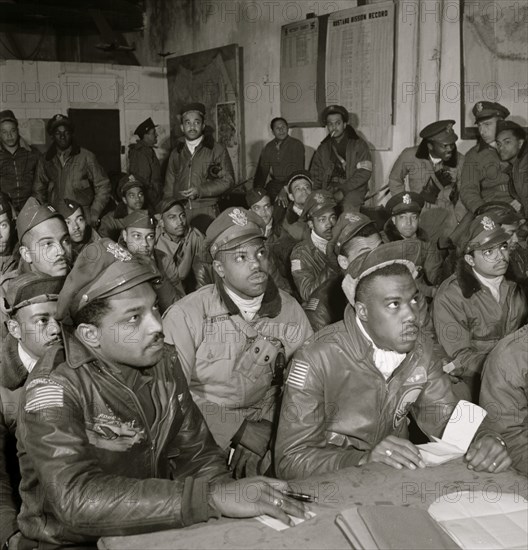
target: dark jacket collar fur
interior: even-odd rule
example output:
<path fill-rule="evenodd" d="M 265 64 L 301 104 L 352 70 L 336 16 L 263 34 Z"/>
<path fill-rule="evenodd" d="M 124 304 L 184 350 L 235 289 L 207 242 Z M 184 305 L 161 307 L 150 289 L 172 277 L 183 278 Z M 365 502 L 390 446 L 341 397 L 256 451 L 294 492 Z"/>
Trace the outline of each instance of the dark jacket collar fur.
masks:
<path fill-rule="evenodd" d="M 202 146 L 207 148 L 212 150 L 214 146 L 214 137 L 210 134 L 206 134 L 205 133 L 203 141 L 201 143 Z M 177 152 L 181 154 L 181 152 L 185 146 L 186 142 L 184 138 L 177 142 L 176 148 Z"/>
<path fill-rule="evenodd" d="M 2 367 L 0 370 L 0 385 L 12 391 L 23 386 L 28 376 L 28 372 L 21 360 L 18 351 L 18 341 L 10 333 L 4 340 L 3 344 L 2 361 Z"/>
<path fill-rule="evenodd" d="M 427 145 L 427 140 L 423 139 L 419 145 L 415 155 L 416 158 L 424 160 L 430 160 L 429 151 Z M 458 152 L 455 145 L 452 156 L 446 161 L 442 165 L 453 168 L 457 167 L 458 163 Z"/>
<path fill-rule="evenodd" d="M 390 242 L 396 241 L 403 240 L 402 234 L 400 234 L 391 218 L 389 218 L 386 223 L 384 227 L 384 231 L 387 238 Z M 428 240 L 425 232 L 422 228 L 418 227 L 416 235 L 417 239 L 425 242 Z"/>
<path fill-rule="evenodd" d="M 474 294 L 482 289 L 482 285 L 475 275 L 471 266 L 467 263 L 463 257 L 457 261 L 455 274 L 463 295 L 467 299 L 471 298 Z M 505 275 L 505 280 L 513 281 L 510 265 Z"/>

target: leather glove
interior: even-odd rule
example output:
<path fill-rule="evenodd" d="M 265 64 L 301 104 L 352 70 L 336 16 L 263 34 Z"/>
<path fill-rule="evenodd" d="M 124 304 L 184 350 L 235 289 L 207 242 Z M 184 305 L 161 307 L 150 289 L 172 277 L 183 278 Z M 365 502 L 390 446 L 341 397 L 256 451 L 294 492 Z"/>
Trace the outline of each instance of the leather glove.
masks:
<path fill-rule="evenodd" d="M 435 203 L 440 192 L 440 190 L 432 178 L 431 176 L 420 193 L 423 199 L 427 202 L 433 204 Z"/>

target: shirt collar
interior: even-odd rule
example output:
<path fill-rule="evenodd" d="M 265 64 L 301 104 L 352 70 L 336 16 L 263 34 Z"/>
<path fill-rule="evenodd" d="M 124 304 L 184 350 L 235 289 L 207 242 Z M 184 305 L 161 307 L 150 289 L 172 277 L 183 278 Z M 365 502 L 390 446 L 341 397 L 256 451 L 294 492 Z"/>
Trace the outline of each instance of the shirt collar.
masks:
<path fill-rule="evenodd" d="M 29 354 L 23 347 L 19 341 L 18 343 L 18 353 L 21 361 L 26 370 L 30 373 L 33 369 L 38 360 Z"/>

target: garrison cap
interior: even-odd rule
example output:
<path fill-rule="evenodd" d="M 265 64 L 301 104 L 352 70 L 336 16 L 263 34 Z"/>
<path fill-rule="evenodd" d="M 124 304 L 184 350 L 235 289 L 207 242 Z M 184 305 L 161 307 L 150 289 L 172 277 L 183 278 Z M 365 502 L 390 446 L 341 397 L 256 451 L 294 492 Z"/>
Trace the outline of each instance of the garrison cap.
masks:
<path fill-rule="evenodd" d="M 149 117 L 144 121 L 140 124 L 137 127 L 134 132 L 134 134 L 139 136 L 140 139 L 142 139 L 144 135 L 150 131 L 152 129 L 157 127 L 157 125 L 153 122 L 152 118 Z"/>
<path fill-rule="evenodd" d="M 52 135 L 57 128 L 62 125 L 67 126 L 71 130 L 73 130 L 73 124 L 70 119 L 66 116 L 61 114 L 56 114 L 48 121 L 46 129 L 48 134 Z"/>
<path fill-rule="evenodd" d="M 337 203 L 332 192 L 325 190 L 316 190 L 311 193 L 306 200 L 301 216 L 301 219 L 305 221 L 316 216 L 324 211 L 336 209 Z"/>
<path fill-rule="evenodd" d="M 124 227 L 128 228 L 155 229 L 156 225 L 155 219 L 151 216 L 147 210 L 139 210 L 133 212 L 129 214 L 123 219 Z"/>
<path fill-rule="evenodd" d="M 477 215 L 486 214 L 497 224 L 513 224 L 521 221 L 524 218 L 515 210 L 511 204 L 500 201 L 495 201 L 486 203 L 477 209 L 476 213 Z"/>
<path fill-rule="evenodd" d="M 213 258 L 219 250 L 230 250 L 257 238 L 265 239 L 264 234 L 266 225 L 260 217 L 252 211 L 237 207 L 231 207 L 222 212 L 211 224 L 206 231 L 206 241 L 205 245 L 208 250 Z"/>
<path fill-rule="evenodd" d="M 485 214 L 481 214 L 474 219 L 470 224 L 461 248 L 463 253 L 466 254 L 476 250 L 484 250 L 489 249 L 495 246 L 508 241 L 510 237 L 508 233 L 503 229 L 500 224 L 493 219 L 491 215 Z"/>
<path fill-rule="evenodd" d="M 360 213 L 352 212 L 344 212 L 340 215 L 336 224 L 333 229 L 333 234 L 336 240 L 335 248 L 334 248 L 336 255 L 339 255 L 344 245 L 357 235 L 360 230 L 369 225 L 373 225 L 375 228 L 375 222 L 367 216 Z"/>
<path fill-rule="evenodd" d="M 28 272 L 12 280 L 8 286 L 6 294 L 6 305 L 5 310 L 9 315 L 13 315 L 17 310 L 32 304 L 52 301 L 56 301 L 64 283 L 66 277 L 57 277 L 43 276 L 32 272 Z"/>
<path fill-rule="evenodd" d="M 458 135 L 453 131 L 454 120 L 442 120 L 430 124 L 423 128 L 419 136 L 424 139 L 444 144 L 454 144 L 458 139 Z"/>
<path fill-rule="evenodd" d="M 323 126 L 326 126 L 327 121 L 327 117 L 332 114 L 341 114 L 344 123 L 348 123 L 349 118 L 349 114 L 346 108 L 340 105 L 330 105 L 323 110 L 321 114 L 321 121 Z"/>
<path fill-rule="evenodd" d="M 393 216 L 408 212 L 420 213 L 425 203 L 425 201 L 419 193 L 403 191 L 393 196 L 386 204 L 386 209 L 392 217 Z"/>
<path fill-rule="evenodd" d="M 185 207 L 182 200 L 177 198 L 171 197 L 173 198 L 164 198 L 157 204 L 156 211 L 157 214 L 162 215 L 168 211 L 176 205 L 179 205 L 185 212 Z"/>
<path fill-rule="evenodd" d="M 245 195 L 246 201 L 248 208 L 257 203 L 265 197 L 268 196 L 269 198 L 269 193 L 263 188 L 258 187 L 249 190 Z"/>
<path fill-rule="evenodd" d="M 29 197 L 18 215 L 16 225 L 19 239 L 21 240 L 24 234 L 32 228 L 49 219 L 56 217 L 62 219 L 61 215 L 50 205 L 42 205 L 38 200 L 33 197 Z"/>
<path fill-rule="evenodd" d="M 201 113 L 203 119 L 205 116 L 206 109 L 204 104 L 197 102 L 192 102 L 194 103 L 189 103 L 184 105 L 181 109 L 180 112 L 180 116 L 183 117 L 187 112 L 194 111 Z"/>
<path fill-rule="evenodd" d="M 403 240 L 382 244 L 375 249 L 360 255 L 359 257 L 352 261 L 347 269 L 345 277 L 342 284 L 343 289 L 350 303 L 355 305 L 355 295 L 357 286 L 360 280 L 378 270 L 393 264 L 402 264 L 408 269 L 413 278 L 417 278 L 418 272 L 416 266 L 419 258 L 420 250 L 420 242 L 413 239 L 411 240 Z"/>
<path fill-rule="evenodd" d="M 7 121 L 15 123 L 18 127 L 18 121 L 15 116 L 12 110 L 2 110 L 4 111 L 0 111 L 0 123 L 7 122 Z"/>
<path fill-rule="evenodd" d="M 57 209 L 58 212 L 65 220 L 73 214 L 80 208 L 82 209 L 82 205 L 74 200 L 70 199 L 63 199 L 59 201 Z"/>
<path fill-rule="evenodd" d="M 132 254 L 120 245 L 107 238 L 103 238 L 87 244 L 81 251 L 70 273 L 66 278 L 64 285 L 59 295 L 57 316 L 58 320 L 67 321 L 76 315 L 79 310 L 95 300 L 110 297 L 118 294 L 145 282 L 160 278 L 159 272 L 149 263 L 141 263 L 133 258 Z"/>
<path fill-rule="evenodd" d="M 117 189 L 118 195 L 122 198 L 124 197 L 127 191 L 135 187 L 139 187 L 143 189 L 144 187 L 144 182 L 132 174 L 126 174 L 120 178 Z"/>
<path fill-rule="evenodd" d="M 291 193 L 291 185 L 296 181 L 302 179 L 307 180 L 313 188 L 313 181 L 310 172 L 306 170 L 302 169 L 303 170 L 297 170 L 290 174 L 288 178 L 287 189 L 288 192 Z"/>
<path fill-rule="evenodd" d="M 0 192 L 0 215 L 7 214 L 9 220 L 12 221 L 13 217 L 13 213 L 11 204 L 8 195 L 2 192 Z"/>
<path fill-rule="evenodd" d="M 473 106 L 472 112 L 475 117 L 476 122 L 477 121 L 497 116 L 502 118 L 506 118 L 510 115 L 510 111 L 502 105 L 496 102 L 480 101 Z"/>
<path fill-rule="evenodd" d="M 523 127 L 513 121 L 509 120 L 499 120 L 497 123 L 496 133 L 497 137 L 499 133 L 503 131 L 510 130 L 526 137 L 526 133 Z"/>

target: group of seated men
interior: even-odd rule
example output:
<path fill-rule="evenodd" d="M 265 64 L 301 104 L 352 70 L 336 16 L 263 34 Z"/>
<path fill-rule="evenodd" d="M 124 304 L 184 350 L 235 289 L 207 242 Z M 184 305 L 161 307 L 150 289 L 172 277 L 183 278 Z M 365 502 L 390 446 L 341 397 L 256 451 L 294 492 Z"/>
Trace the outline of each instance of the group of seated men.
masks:
<path fill-rule="evenodd" d="M 105 207 L 111 190 L 93 155 L 73 143 L 71 122 L 57 114 L 48 127 L 55 143 L 44 159 L 36 157 L 34 186 L 28 177 L 21 187 L 8 168 L 23 154 L 37 155 L 18 135 L 17 122 L 11 110 L 0 113 L 1 146 L 0 247 L 1 268 L 0 469 L 0 541 L 22 548 L 93 545 L 100 536 L 132 534 L 186 526 L 216 517 L 250 517 L 266 513 L 291 524 L 290 516 L 307 517 L 307 506 L 291 495 L 287 481 L 377 462 L 402 470 L 426 467 L 416 442 L 440 436 L 460 398 L 477 403 L 488 410 L 465 457 L 469 469 L 497 474 L 511 467 L 528 476 L 527 232 L 524 224 L 527 212 L 526 136 L 501 104 L 480 102 L 473 108 L 481 139 L 465 157 L 456 151 L 453 121 L 436 121 L 421 131 L 422 144 L 403 151 L 391 173 L 383 223 L 366 215 L 364 203 L 373 166 L 368 146 L 348 123 L 348 113 L 342 106 L 327 106 L 321 118 L 329 133 L 305 171 L 303 143 L 288 135 L 288 123 L 280 117 L 271 122 L 274 139 L 263 148 L 253 188 L 246 193 L 246 206 L 218 211 L 218 197 L 233 185 L 233 170 L 226 150 L 205 133 L 205 107 L 195 103 L 183 107 L 180 120 L 183 136 L 171 155 L 164 186 L 152 155 L 157 137 L 151 118 L 137 128 L 139 141 L 130 153 L 130 170 L 118 181 L 115 209 Z"/>

